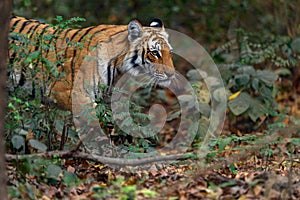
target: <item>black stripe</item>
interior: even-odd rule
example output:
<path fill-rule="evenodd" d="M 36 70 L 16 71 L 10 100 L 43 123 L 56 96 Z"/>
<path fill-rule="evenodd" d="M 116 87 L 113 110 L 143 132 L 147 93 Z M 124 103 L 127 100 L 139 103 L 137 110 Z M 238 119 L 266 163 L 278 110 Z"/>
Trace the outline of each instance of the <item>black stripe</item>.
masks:
<path fill-rule="evenodd" d="M 76 41 L 80 43 L 83 38 L 88 34 L 90 34 L 88 33 L 96 27 L 91 27 L 78 39 L 80 40 Z M 75 62 L 75 58 L 77 53 L 77 49 L 75 48 L 73 52 L 73 55 L 71 63 L 72 68 L 74 68 Z"/>
<path fill-rule="evenodd" d="M 111 78 L 111 73 L 110 69 L 111 67 L 111 63 L 109 63 L 107 67 L 107 77 L 108 78 L 107 81 L 108 79 L 107 84 L 109 87 L 111 83 L 110 84 Z"/>
<path fill-rule="evenodd" d="M 32 39 L 32 35 L 35 35 L 33 34 L 34 32 L 38 27 L 40 25 L 38 24 L 34 29 L 33 26 L 25 33 L 29 33 L 30 29 L 31 29 L 32 33 L 30 37 L 30 41 Z M 12 59 L 13 57 L 13 60 L 16 56 L 17 52 L 15 50 L 11 56 Z M 14 24 L 13 26 L 17 25 L 15 24 L 17 23 L 22 20 L 17 20 Z M 21 46 L 23 43 L 22 41 Z M 21 80 L 20 82 L 22 82 Z"/>
<path fill-rule="evenodd" d="M 34 25 L 30 27 L 24 34 L 27 34 L 31 32 L 35 26 Z"/>
<path fill-rule="evenodd" d="M 31 22 L 29 21 L 25 21 L 22 25 L 19 31 L 17 32 L 21 33 L 22 33 L 22 32 L 24 29 L 28 24 L 29 23 Z"/>
<path fill-rule="evenodd" d="M 88 47 L 90 47 L 91 42 L 96 35 L 102 32 L 111 28 L 115 28 L 117 26 L 112 26 L 114 27 L 105 27 L 101 29 L 98 30 L 94 33 L 93 34 L 89 40 L 89 42 L 87 46 Z M 122 31 L 118 32 L 118 33 L 126 31 L 125 29 L 124 31 Z M 115 35 L 115 34 L 111 35 L 109 36 L 111 37 Z M 94 27 L 97 28 L 98 28 L 98 26 Z"/>
<path fill-rule="evenodd" d="M 38 35 L 37 40 L 35 42 L 35 46 L 34 51 L 37 51 L 43 46 L 39 44 L 39 43 L 47 29 L 48 29 L 50 25 L 47 25 L 47 26 L 43 28 L 42 32 L 39 34 Z M 37 65 L 38 65 L 40 61 L 40 57 L 36 62 L 33 62 Z M 34 32 L 33 32 L 31 36 L 35 35 L 34 34 Z M 33 51 L 29 51 L 32 52 L 33 52 Z"/>
<path fill-rule="evenodd" d="M 71 30 L 74 30 L 70 28 L 66 30 L 64 36 L 62 38 L 63 42 L 68 42 L 66 41 L 65 40 L 68 34 Z M 57 31 L 61 29 L 59 29 L 54 30 Z"/>
<path fill-rule="evenodd" d="M 53 35 L 55 35 L 55 40 L 56 38 L 57 40 L 59 36 L 64 30 L 65 29 L 58 28 L 53 32 Z M 62 38 L 62 43 L 66 42 L 67 43 L 67 41 L 65 41 L 66 38 L 69 32 L 70 31 L 74 29 L 67 29 L 65 32 L 64 36 Z M 58 43 L 56 39 L 55 45 L 54 43 L 55 47 L 55 52 L 57 60 L 58 61 L 59 59 L 57 53 L 58 55 L 57 47 Z M 52 38 L 51 43 L 53 39 L 54 38 Z M 57 34 L 58 37 L 56 37 Z M 58 34 L 56 33 L 59 32 Z"/>
<path fill-rule="evenodd" d="M 137 67 L 140 65 L 134 62 L 137 60 L 138 56 L 138 50 L 136 50 L 138 49 L 134 50 L 134 55 L 131 59 L 130 63 L 131 63 L 133 68 Z"/>
<path fill-rule="evenodd" d="M 95 29 L 97 27 L 91 26 L 93 27 L 89 27 L 83 35 L 82 35 L 78 41 L 79 42 L 88 34 L 92 31 L 91 30 Z"/>
<path fill-rule="evenodd" d="M 49 27 L 49 25 L 47 25 L 47 26 L 43 28 L 42 32 L 38 35 L 38 38 L 36 42 L 35 49 L 34 51 L 36 51 L 43 45 L 40 45 L 38 44 L 42 38 L 44 34 Z"/>
<path fill-rule="evenodd" d="M 12 23 L 11 30 L 9 31 L 13 32 L 16 28 L 19 23 L 20 21 L 21 23 L 21 19 L 16 20 L 13 24 Z M 17 52 L 15 50 L 10 57 L 10 63 L 12 63 L 16 56 Z M 15 42 L 15 40 L 18 40 L 18 36 L 17 38 L 15 37 L 11 37 L 12 41 L 11 39 L 11 44 Z"/>
<path fill-rule="evenodd" d="M 29 38 L 31 39 L 29 40 L 32 40 L 35 33 L 35 32 L 41 24 L 37 24 L 32 30 L 32 33 Z"/>
<path fill-rule="evenodd" d="M 116 68 L 116 70 L 117 74 L 116 72 L 117 75 L 122 73 L 121 72 L 119 69 L 120 68 Z"/>
<path fill-rule="evenodd" d="M 55 37 L 56 33 L 59 29 L 58 29 L 54 30 L 54 32 L 52 34 L 52 36 L 49 42 L 49 44 L 50 46 L 52 42 L 54 37 Z M 45 56 L 47 59 L 51 46 L 46 50 L 45 55 Z M 56 52 L 56 45 L 54 46 L 55 48 L 55 54 Z"/>
<path fill-rule="evenodd" d="M 78 33 L 83 29 L 77 29 L 76 31 L 71 37 L 68 42 L 72 42 L 76 35 L 78 35 Z M 69 45 L 67 45 L 67 47 L 65 49 L 65 54 L 64 52 L 65 57 L 67 57 L 67 53 L 69 48 Z M 69 31 L 70 30 L 67 31 L 68 33 Z M 73 29 L 69 29 L 71 30 Z"/>
<path fill-rule="evenodd" d="M 76 48 L 73 50 L 73 54 L 71 62 L 72 78 L 72 86 L 75 78 L 75 61 L 77 52 L 77 48 Z M 87 35 L 88 35 L 90 31 L 94 29 L 95 28 L 94 26 L 89 28 L 85 31 L 85 33 L 81 35 L 81 36 L 77 42 L 80 43 L 83 38 Z M 79 31 L 77 32 L 71 37 L 70 41 L 72 41 L 74 39 L 75 35 L 76 35 L 80 32 Z M 84 29 L 80 29 L 81 32 Z"/>
<path fill-rule="evenodd" d="M 62 45 L 65 41 L 67 45 L 68 41 L 67 43 L 66 38 L 68 34 L 72 29 L 68 28 L 70 29 L 67 29 L 63 37 L 62 38 Z M 58 44 L 56 40 L 55 45 L 55 53 L 57 61 L 59 60 L 57 46 Z M 58 37 L 60 33 L 61 34 L 62 31 L 64 31 L 64 29 L 57 28 L 54 32 L 53 34 L 56 35 L 56 31 L 57 33 L 59 30 Z M 65 56 L 66 52 L 65 50 L 64 56 Z M 57 38 L 59 37 L 55 38 L 55 39 L 59 39 Z"/>
<path fill-rule="evenodd" d="M 72 36 L 70 39 L 70 41 L 73 41 L 74 38 L 76 38 L 74 37 L 78 35 L 81 30 L 82 32 L 82 29 L 80 29 L 76 30 L 76 31 Z"/>
<path fill-rule="evenodd" d="M 25 67 L 22 67 L 21 71 L 20 78 L 18 85 L 19 86 L 23 86 L 24 85 L 26 81 L 26 77 L 25 76 L 26 72 Z"/>
<path fill-rule="evenodd" d="M 113 85 L 115 80 L 117 67 L 117 60 L 118 62 L 117 57 L 114 61 L 113 68 L 113 73 L 112 78 L 111 85 Z"/>
<path fill-rule="evenodd" d="M 11 27 L 11 32 L 13 32 L 17 26 L 18 24 L 21 20 L 22 19 L 19 19 L 15 21 Z"/>
<path fill-rule="evenodd" d="M 76 47 L 73 52 L 73 54 L 71 62 L 71 76 L 72 80 L 71 84 L 73 89 L 73 87 L 75 76 L 75 68 L 74 68 L 75 66 L 73 65 L 74 61 L 74 53 L 76 53 Z M 72 42 L 73 42 L 73 40 L 76 36 L 77 35 L 84 29 L 78 29 L 72 36 L 69 41 Z M 65 53 L 65 57 L 66 57 L 67 51 L 69 46 L 67 46 Z M 79 40 L 78 41 L 79 43 Z"/>
<path fill-rule="evenodd" d="M 144 48 L 143 47 L 142 54 L 142 63 L 144 66 L 145 62 L 145 58 L 144 60 L 145 56 L 145 52 L 146 53 Z"/>

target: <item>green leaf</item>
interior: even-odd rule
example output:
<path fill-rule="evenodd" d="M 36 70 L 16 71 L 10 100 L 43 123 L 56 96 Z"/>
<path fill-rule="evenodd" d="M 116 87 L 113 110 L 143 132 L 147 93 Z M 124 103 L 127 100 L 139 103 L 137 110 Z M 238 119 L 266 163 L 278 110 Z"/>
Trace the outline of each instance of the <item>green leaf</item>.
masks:
<path fill-rule="evenodd" d="M 225 137 L 227 138 L 221 138 L 218 142 L 218 146 L 220 151 L 223 151 L 225 149 L 226 145 L 227 145 L 231 142 L 231 138 L 229 137 Z"/>
<path fill-rule="evenodd" d="M 226 101 L 227 97 L 227 96 L 225 88 L 221 87 L 213 91 L 213 95 L 214 99 L 218 101 L 218 102 L 222 102 Z"/>
<path fill-rule="evenodd" d="M 237 174 L 238 173 L 238 169 L 237 171 L 233 163 L 229 166 L 230 171 L 234 174 Z"/>
<path fill-rule="evenodd" d="M 59 175 L 62 173 L 62 169 L 58 166 L 53 164 L 51 164 L 47 167 L 46 171 L 48 179 L 49 178 L 57 180 L 59 179 Z"/>
<path fill-rule="evenodd" d="M 300 138 L 292 138 L 291 141 L 291 143 L 296 145 L 299 146 L 300 146 Z"/>
<path fill-rule="evenodd" d="M 202 117 L 199 121 L 198 129 L 197 131 L 199 135 L 199 136 L 204 138 L 207 133 L 208 129 L 210 124 L 209 119 Z"/>
<path fill-rule="evenodd" d="M 254 90 L 258 91 L 259 89 L 259 79 L 257 78 L 253 78 L 251 82 L 251 85 Z"/>
<path fill-rule="evenodd" d="M 251 76 L 255 75 L 255 70 L 253 66 L 244 66 L 240 68 L 238 68 L 237 72 L 242 74 L 246 74 Z"/>
<path fill-rule="evenodd" d="M 256 121 L 258 118 L 267 114 L 268 110 L 263 103 L 258 100 L 254 99 L 252 99 L 251 102 L 251 107 L 248 112 L 249 116 L 253 122 L 257 122 Z"/>
<path fill-rule="evenodd" d="M 273 72 L 269 70 L 262 70 L 264 71 L 258 70 L 257 73 L 256 77 L 263 82 L 268 86 L 273 86 L 274 82 L 278 79 L 278 75 Z"/>
<path fill-rule="evenodd" d="M 63 17 L 61 16 L 56 16 L 56 19 L 54 19 L 58 22 L 62 22 L 63 21 Z"/>
<path fill-rule="evenodd" d="M 153 198 L 157 196 L 157 193 L 155 191 L 148 189 L 141 189 L 143 190 L 139 190 L 138 193 L 140 193 L 144 195 L 145 197 L 149 198 Z"/>
<path fill-rule="evenodd" d="M 30 55 L 31 59 L 35 60 L 36 59 L 39 57 L 40 53 L 40 51 L 33 51 L 35 52 L 31 52 Z"/>
<path fill-rule="evenodd" d="M 199 107 L 200 113 L 204 115 L 205 117 L 209 117 L 211 112 L 211 108 L 209 104 L 201 103 L 199 103 Z"/>
<path fill-rule="evenodd" d="M 193 69 L 191 70 L 189 70 L 186 75 L 187 75 L 188 79 L 194 81 L 198 80 L 196 81 L 198 81 L 203 79 L 207 77 L 207 73 L 205 71 Z"/>
<path fill-rule="evenodd" d="M 291 44 L 291 47 L 294 52 L 299 54 L 300 52 L 300 37 L 298 37 L 294 39 Z"/>
<path fill-rule="evenodd" d="M 225 182 L 218 185 L 218 187 L 223 188 L 224 188 L 237 185 L 237 182 L 235 181 L 227 181 L 229 182 Z M 237 174 L 238 171 L 236 170 L 234 170 L 234 174 Z M 232 170 L 231 167 L 230 170 Z"/>
<path fill-rule="evenodd" d="M 76 185 L 79 181 L 77 176 L 75 176 L 77 175 L 73 173 L 68 171 L 65 171 L 64 174 L 63 178 L 63 182 L 68 186 L 72 186 Z"/>
<path fill-rule="evenodd" d="M 28 133 L 29 132 L 23 129 L 16 129 L 15 132 L 19 134 L 17 135 L 22 135 L 26 136 Z"/>
<path fill-rule="evenodd" d="M 18 135 L 14 135 L 11 140 L 13 147 L 18 150 L 25 146 L 25 141 L 24 137 Z"/>
<path fill-rule="evenodd" d="M 228 106 L 234 115 L 237 116 L 245 112 L 250 106 L 250 98 L 251 98 L 248 93 L 242 92 L 238 97 L 228 102 Z"/>
<path fill-rule="evenodd" d="M 291 71 L 287 68 L 280 68 L 276 70 L 275 69 L 275 73 L 278 75 L 284 76 L 291 75 Z"/>
<path fill-rule="evenodd" d="M 30 145 L 34 148 L 43 152 L 45 152 L 47 150 L 47 146 L 43 143 L 39 141 L 34 139 L 30 139 L 29 142 Z"/>
<path fill-rule="evenodd" d="M 236 75 L 234 79 L 235 79 L 235 83 L 239 86 L 243 86 L 247 84 L 249 82 L 250 78 L 251 77 L 247 74 L 238 74 L 240 75 Z"/>
<path fill-rule="evenodd" d="M 274 99 L 273 98 L 273 93 L 272 89 L 271 89 L 264 85 L 264 87 L 263 85 L 260 89 L 260 95 L 261 95 L 267 99 L 270 100 Z"/>

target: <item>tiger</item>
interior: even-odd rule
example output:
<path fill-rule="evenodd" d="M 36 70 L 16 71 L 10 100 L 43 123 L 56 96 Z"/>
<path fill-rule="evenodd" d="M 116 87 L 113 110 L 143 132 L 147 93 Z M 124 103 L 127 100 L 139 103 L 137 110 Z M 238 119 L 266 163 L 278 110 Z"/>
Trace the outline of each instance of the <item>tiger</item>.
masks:
<path fill-rule="evenodd" d="M 30 77 L 31 80 L 37 81 L 45 78 L 44 73 L 48 73 L 57 68 L 61 76 L 57 75 L 55 81 L 48 82 L 44 88 L 41 88 L 43 94 L 47 94 L 52 101 L 60 108 L 67 110 L 72 110 L 72 90 L 82 84 L 79 90 L 89 90 L 84 86 L 86 81 L 93 86 L 89 91 L 89 97 L 83 96 L 79 103 L 86 103 L 90 97 L 93 101 L 99 93 L 95 85 L 99 84 L 103 84 L 109 87 L 113 86 L 123 74 L 128 73 L 132 76 L 137 76 L 143 74 L 147 75 L 158 85 L 167 87 L 175 77 L 175 70 L 172 57 L 172 47 L 169 41 L 169 36 L 164 26 L 163 22 L 159 19 L 153 19 L 148 26 L 144 26 L 136 19 L 131 20 L 127 25 L 99 25 L 82 28 L 72 28 L 60 29 L 52 25 L 35 20 L 17 16 L 12 16 L 10 24 L 10 34 L 15 33 L 25 35 L 30 42 L 28 48 L 28 52 L 40 51 L 42 55 L 38 58 L 45 58 L 53 63 L 53 68 L 48 69 L 43 65 L 44 59 L 36 59 L 34 63 L 22 63 L 20 67 L 15 74 L 17 85 L 21 86 L 26 84 L 26 70 L 29 68 L 38 67 L 39 73 L 34 77 Z M 10 36 L 10 45 L 22 46 L 24 42 L 20 41 L 18 37 Z M 17 51 L 11 47 L 9 54 L 11 60 L 18 58 Z M 87 62 L 89 56 L 94 57 L 94 61 Z M 46 43 L 49 48 L 43 49 Z M 78 76 L 80 80 L 76 82 Z"/>

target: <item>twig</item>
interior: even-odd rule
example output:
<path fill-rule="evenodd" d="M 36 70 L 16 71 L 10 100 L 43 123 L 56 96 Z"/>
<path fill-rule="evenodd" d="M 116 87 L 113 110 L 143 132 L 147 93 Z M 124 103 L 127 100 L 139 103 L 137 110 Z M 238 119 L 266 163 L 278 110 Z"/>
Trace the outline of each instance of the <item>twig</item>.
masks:
<path fill-rule="evenodd" d="M 7 161 L 28 159 L 39 158 L 37 157 L 48 158 L 56 157 L 65 158 L 76 158 L 90 160 L 96 162 L 100 162 L 105 164 L 109 164 L 121 166 L 134 166 L 143 165 L 155 162 L 165 161 L 169 161 L 181 159 L 186 159 L 195 154 L 192 153 L 168 155 L 162 156 L 161 155 L 149 157 L 137 158 L 132 159 L 116 158 L 94 155 L 87 153 L 80 152 L 76 152 L 71 150 L 72 151 L 54 151 L 41 153 L 31 154 L 22 155 L 6 154 L 5 157 Z"/>

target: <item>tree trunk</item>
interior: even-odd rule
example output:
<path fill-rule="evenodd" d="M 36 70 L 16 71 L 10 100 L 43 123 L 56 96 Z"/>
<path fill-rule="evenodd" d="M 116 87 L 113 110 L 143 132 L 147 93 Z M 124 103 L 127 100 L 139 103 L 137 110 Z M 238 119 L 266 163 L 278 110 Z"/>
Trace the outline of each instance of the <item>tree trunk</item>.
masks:
<path fill-rule="evenodd" d="M 4 133 L 5 125 L 5 114 L 7 102 L 6 85 L 6 72 L 8 57 L 8 36 L 11 7 L 11 0 L 1 0 L 0 3 L 0 198 L 3 200 L 7 200 L 7 177 L 6 173 L 5 150 Z"/>

